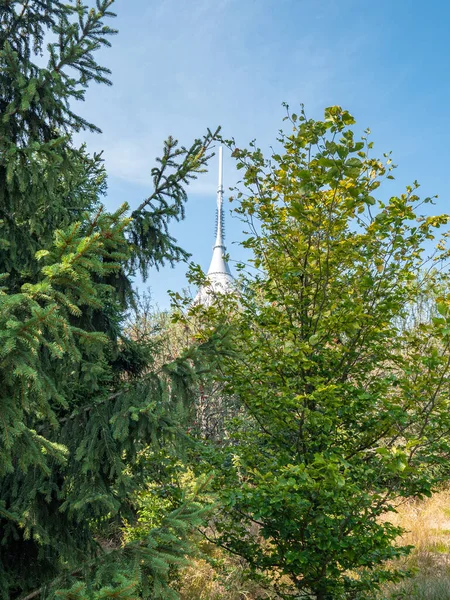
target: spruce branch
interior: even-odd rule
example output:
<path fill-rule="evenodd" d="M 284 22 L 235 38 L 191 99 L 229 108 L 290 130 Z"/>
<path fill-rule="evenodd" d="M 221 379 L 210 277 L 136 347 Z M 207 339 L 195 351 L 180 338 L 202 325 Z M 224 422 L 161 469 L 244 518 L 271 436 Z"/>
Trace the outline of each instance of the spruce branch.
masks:
<path fill-rule="evenodd" d="M 161 201 L 164 196 L 180 200 L 185 200 L 187 196 L 181 184 L 189 184 L 190 180 L 196 179 L 198 174 L 205 172 L 207 163 L 212 156 L 208 151 L 214 141 L 218 139 L 221 128 L 219 126 L 213 133 L 209 129 L 202 140 L 196 139 L 188 150 L 183 146 L 178 149 L 178 141 L 171 137 L 166 140 L 162 157 L 156 160 L 161 166 L 152 169 L 154 190 L 151 195 L 140 204 L 131 214 L 134 218 L 155 200 Z M 167 169 L 174 168 L 174 172 L 167 174 Z M 178 162 L 181 157 L 182 161 Z"/>
<path fill-rule="evenodd" d="M 188 499 L 183 498 L 178 506 L 165 515 L 160 525 L 149 530 L 143 539 L 134 540 L 122 546 L 103 551 L 93 559 L 86 562 L 70 572 L 70 577 L 76 577 L 102 562 L 128 555 L 131 557 L 135 555 L 141 558 L 140 563 L 147 566 L 153 574 L 154 579 L 162 576 L 163 580 L 170 564 L 185 564 L 186 540 L 187 532 L 198 528 L 199 522 L 212 507 L 202 508 L 196 499 L 206 490 L 211 481 L 211 477 L 203 479 L 196 487 L 192 497 Z M 22 597 L 18 600 L 31 600 L 38 597 L 44 592 L 56 587 L 66 579 L 68 574 L 64 573 L 56 578 L 51 582 L 44 585 Z M 161 561 L 165 568 L 159 569 L 149 561 L 145 551 L 149 552 L 151 558 Z M 176 548 L 182 543 L 180 549 Z"/>
<path fill-rule="evenodd" d="M 130 265 L 133 270 L 138 268 L 145 279 L 148 273 L 149 265 L 158 268 L 167 261 L 172 265 L 179 260 L 186 260 L 189 256 L 183 249 L 176 245 L 176 241 L 169 233 L 168 226 L 171 219 L 179 220 L 184 218 L 184 204 L 187 199 L 186 186 L 201 173 L 205 172 L 207 164 L 212 155 L 210 151 L 213 142 L 219 138 L 220 126 L 213 132 L 208 129 L 206 135 L 201 139 L 196 139 L 190 148 L 178 147 L 178 141 L 170 137 L 164 142 L 163 156 L 156 161 L 160 164 L 152 169 L 153 187 L 153 192 L 131 213 L 132 223 L 128 231 L 128 235 L 132 250 Z"/>

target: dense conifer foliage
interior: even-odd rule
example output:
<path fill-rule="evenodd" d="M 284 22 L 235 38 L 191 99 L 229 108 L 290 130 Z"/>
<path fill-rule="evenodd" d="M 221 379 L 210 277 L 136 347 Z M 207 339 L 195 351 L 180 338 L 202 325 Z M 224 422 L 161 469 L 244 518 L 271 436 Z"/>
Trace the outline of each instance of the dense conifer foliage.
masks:
<path fill-rule="evenodd" d="M 276 598 L 307 598 L 325 600 L 374 598 L 382 582 L 395 580 L 403 574 L 387 561 L 408 553 L 409 548 L 394 543 L 401 530 L 389 523 L 389 513 L 406 498 L 425 496 L 448 478 L 450 451 L 450 340 L 446 234 L 439 238 L 436 229 L 449 223 L 446 215 L 432 216 L 432 198 L 419 199 L 416 184 L 397 197 L 386 198 L 377 188 L 393 175 L 389 154 L 381 160 L 372 157 L 372 144 L 366 136 L 358 140 L 352 129 L 353 117 L 339 107 L 330 107 L 321 122 L 306 118 L 304 113 L 288 115 L 289 131 L 280 134 L 277 151 L 268 160 L 254 145 L 247 150 L 232 149 L 243 175 L 244 188 L 237 192 L 237 210 L 247 225 L 248 236 L 244 245 L 254 253 L 249 271 L 242 265 L 240 298 L 222 297 L 213 307 L 191 307 L 191 314 L 203 327 L 204 340 L 214 330 L 223 335 L 215 376 L 239 408 L 219 444 L 205 444 L 204 456 L 216 474 L 215 485 L 224 509 L 204 535 L 248 561 L 252 573 L 266 581 Z M 425 300 L 430 310 L 418 310 Z"/>
<path fill-rule="evenodd" d="M 156 528 L 125 545 L 110 542 L 126 520 L 133 523 L 135 490 L 144 488 L 153 475 L 142 467 L 141 453 L 152 443 L 170 442 L 177 424 L 169 407 L 188 398 L 196 372 L 195 352 L 168 365 L 156 363 L 152 344 L 138 344 L 121 331 L 123 319 L 133 299 L 130 278 L 138 270 L 146 277 L 149 267 L 179 260 L 187 256 L 167 231 L 170 220 L 182 218 L 187 183 L 205 168 L 213 135 L 209 133 L 186 150 L 169 137 L 158 165 L 152 170 L 154 190 L 131 214 L 126 203 L 114 213 L 108 213 L 101 201 L 107 186 L 101 158 L 74 144 L 73 133 L 98 128 L 76 113 L 76 100 L 82 100 L 90 83 L 109 84 L 109 71 L 96 62 L 95 51 L 107 45 L 115 30 L 108 26 L 113 0 L 100 0 L 92 7 L 82 2 L 64 3 L 57 0 L 0 1 L 0 269 L 2 283 L 0 301 L 0 598 L 99 598 L 172 597 L 166 583 L 168 568 L 187 552 L 183 541 L 189 525 L 198 521 L 201 511 L 194 498 L 180 501 Z"/>

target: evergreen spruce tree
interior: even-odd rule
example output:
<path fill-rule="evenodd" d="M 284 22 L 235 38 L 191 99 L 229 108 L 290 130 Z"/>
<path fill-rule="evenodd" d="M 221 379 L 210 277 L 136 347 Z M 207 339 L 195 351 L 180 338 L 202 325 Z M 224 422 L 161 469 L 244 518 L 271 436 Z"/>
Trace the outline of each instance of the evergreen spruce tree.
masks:
<path fill-rule="evenodd" d="M 117 32 L 105 23 L 114 0 L 98 0 L 92 9 L 80 0 L 68 4 L 55 0 L 0 1 L 0 269 L 2 284 L 0 295 L 0 598 L 102 598 L 171 597 L 166 581 L 171 564 L 177 564 L 186 550 L 182 541 L 190 524 L 198 521 L 202 511 L 194 498 L 180 500 L 159 526 L 127 544 L 103 542 L 113 532 L 119 532 L 125 518 L 132 521 L 136 517 L 132 501 L 138 487 L 147 483 L 149 474 L 142 466 L 141 456 L 150 443 L 161 444 L 173 438 L 176 427 L 169 408 L 188 398 L 203 349 L 197 349 L 174 363 L 155 367 L 154 346 L 136 343 L 122 332 L 123 318 L 133 300 L 130 279 L 138 270 L 146 277 L 149 269 L 187 257 L 168 232 L 170 220 L 182 218 L 187 183 L 205 168 L 214 134 L 210 133 L 186 149 L 169 137 L 158 165 L 153 170 L 154 191 L 131 215 L 126 204 L 112 215 L 100 202 L 107 185 L 101 157 L 73 144 L 73 132 L 98 129 L 73 111 L 75 102 L 82 99 L 91 82 L 109 84 L 109 71 L 95 62 L 95 51 L 109 44 L 109 37 Z"/>

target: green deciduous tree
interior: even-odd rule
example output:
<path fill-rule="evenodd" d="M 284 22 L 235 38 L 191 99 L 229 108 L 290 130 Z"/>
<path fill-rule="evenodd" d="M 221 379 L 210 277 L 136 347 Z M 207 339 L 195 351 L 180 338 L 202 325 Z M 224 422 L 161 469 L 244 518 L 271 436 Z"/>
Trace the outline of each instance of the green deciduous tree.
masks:
<path fill-rule="evenodd" d="M 148 474 L 143 472 L 141 454 L 151 444 L 170 443 L 178 426 L 170 408 L 190 397 L 201 349 L 168 364 L 156 361 L 154 345 L 137 343 L 121 329 L 133 297 L 130 279 L 137 270 L 145 276 L 149 267 L 177 261 L 187 256 L 167 231 L 170 220 L 182 218 L 187 183 L 204 170 L 213 136 L 210 132 L 186 150 L 169 137 L 158 165 L 152 170 L 154 190 L 131 214 L 127 204 L 110 214 L 100 202 L 107 185 L 100 156 L 90 156 L 85 147 L 75 147 L 73 132 L 97 128 L 75 113 L 74 106 L 92 82 L 108 84 L 109 71 L 97 63 L 94 54 L 116 32 L 106 24 L 113 0 L 99 0 L 92 8 L 83 2 L 65 3 L 53 0 L 0 1 L 0 266 L 2 285 L 0 293 L 0 590 L 1 598 L 101 598 L 170 597 L 165 578 L 171 564 L 178 562 L 188 525 L 198 521 L 200 509 L 194 498 L 180 502 L 158 527 L 136 542 L 123 545 L 119 534 L 125 518 L 131 523 L 136 518 L 135 489 L 148 484 Z M 117 539 L 109 544 L 111 530 Z"/>
<path fill-rule="evenodd" d="M 228 425 L 229 441 L 204 450 L 216 473 L 216 486 L 224 508 L 215 523 L 217 543 L 246 558 L 252 570 L 267 577 L 280 597 L 334 599 L 371 597 L 384 581 L 394 580 L 402 574 L 385 562 L 409 552 L 393 543 L 400 531 L 389 523 L 389 513 L 401 499 L 431 494 L 432 488 L 448 478 L 450 450 L 450 356 L 449 297 L 445 293 L 447 277 L 439 268 L 448 257 L 442 237 L 433 258 L 425 258 L 439 227 L 448 224 L 448 216 L 428 216 L 432 199 L 419 200 L 415 185 L 399 196 L 383 199 L 378 189 L 385 178 L 392 178 L 391 158 L 372 159 L 369 138 L 355 139 L 352 116 L 338 107 L 327 108 L 324 121 L 309 120 L 304 114 L 287 116 L 293 130 L 279 135 L 279 151 L 266 160 L 255 146 L 246 151 L 233 148 L 238 168 L 243 169 L 245 189 L 237 194 L 238 212 L 247 224 L 249 235 L 243 246 L 253 251 L 252 274 L 243 272 L 240 300 L 224 299 L 214 308 L 195 307 L 196 318 L 204 321 L 203 335 L 206 340 L 213 326 L 224 334 L 222 359 L 217 376 L 246 412 Z M 418 300 L 426 297 L 439 304 L 429 319 L 409 319 Z"/>

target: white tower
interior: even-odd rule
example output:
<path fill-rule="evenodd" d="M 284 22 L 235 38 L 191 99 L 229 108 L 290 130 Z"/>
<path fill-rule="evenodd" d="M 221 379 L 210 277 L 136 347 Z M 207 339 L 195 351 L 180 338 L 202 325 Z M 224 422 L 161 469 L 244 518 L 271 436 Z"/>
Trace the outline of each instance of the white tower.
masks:
<path fill-rule="evenodd" d="M 200 289 L 194 301 L 195 304 L 200 304 L 209 305 L 214 299 L 214 295 L 218 293 L 224 294 L 232 290 L 234 280 L 227 262 L 224 257 L 226 250 L 224 243 L 225 235 L 223 201 L 223 166 L 222 147 L 219 147 L 219 172 L 217 196 L 216 238 L 213 248 L 213 254 L 209 269 L 207 273 L 207 282 Z"/>

